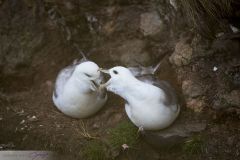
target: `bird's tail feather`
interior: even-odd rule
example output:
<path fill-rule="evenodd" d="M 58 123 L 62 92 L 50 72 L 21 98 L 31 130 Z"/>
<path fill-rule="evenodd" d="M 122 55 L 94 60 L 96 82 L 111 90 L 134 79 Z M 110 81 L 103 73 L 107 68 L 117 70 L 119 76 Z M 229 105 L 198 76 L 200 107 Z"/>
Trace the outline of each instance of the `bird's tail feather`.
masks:
<path fill-rule="evenodd" d="M 153 74 L 155 74 L 157 70 L 158 70 L 160 66 L 162 61 L 158 61 L 160 62 L 154 67 L 153 66 L 152 73 Z"/>

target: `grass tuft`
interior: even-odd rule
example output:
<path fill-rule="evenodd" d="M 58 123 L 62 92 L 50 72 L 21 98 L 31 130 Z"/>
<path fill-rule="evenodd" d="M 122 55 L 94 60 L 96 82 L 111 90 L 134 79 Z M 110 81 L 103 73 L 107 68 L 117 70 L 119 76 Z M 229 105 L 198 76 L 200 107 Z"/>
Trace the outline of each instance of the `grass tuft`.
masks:
<path fill-rule="evenodd" d="M 87 143 L 85 148 L 84 149 L 82 154 L 83 154 L 84 159 L 89 160 L 106 160 L 107 158 L 107 157 L 104 144 L 101 142 L 96 140 L 92 140 Z"/>
<path fill-rule="evenodd" d="M 131 122 L 127 121 L 124 121 L 120 123 L 115 127 L 109 130 L 109 132 L 110 136 L 108 140 L 110 144 L 113 148 L 122 148 L 120 147 L 124 144 L 126 144 L 130 147 L 132 147 L 136 145 L 138 141 L 137 129 Z"/>
<path fill-rule="evenodd" d="M 194 136 L 194 137 L 186 142 L 185 143 L 183 146 L 183 151 L 188 154 L 193 155 L 199 154 L 203 152 L 204 144 L 203 138 L 200 136 Z"/>

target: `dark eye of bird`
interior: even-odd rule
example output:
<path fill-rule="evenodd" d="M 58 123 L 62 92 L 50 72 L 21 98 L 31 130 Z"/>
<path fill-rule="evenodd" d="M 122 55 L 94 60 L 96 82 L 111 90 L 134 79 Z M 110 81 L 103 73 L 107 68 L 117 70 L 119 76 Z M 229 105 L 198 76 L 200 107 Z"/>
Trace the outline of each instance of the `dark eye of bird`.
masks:
<path fill-rule="evenodd" d="M 113 70 L 114 75 L 115 74 L 117 74 L 119 73 L 115 70 Z"/>
<path fill-rule="evenodd" d="M 87 77 L 91 77 L 92 76 L 86 73 L 84 73 Z"/>

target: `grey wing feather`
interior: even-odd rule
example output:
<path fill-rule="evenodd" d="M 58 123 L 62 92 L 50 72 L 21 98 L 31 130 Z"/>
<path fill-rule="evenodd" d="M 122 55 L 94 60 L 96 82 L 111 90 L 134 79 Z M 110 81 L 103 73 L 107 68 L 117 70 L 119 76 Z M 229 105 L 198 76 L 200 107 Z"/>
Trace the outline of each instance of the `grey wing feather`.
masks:
<path fill-rule="evenodd" d="M 140 76 L 141 72 L 141 69 L 138 67 L 128 67 L 128 68 L 133 75 L 134 76 Z"/>
<path fill-rule="evenodd" d="M 83 59 L 78 60 L 80 59 L 76 59 L 74 60 L 72 65 L 69 66 L 75 66 L 80 64 L 84 62 L 85 62 L 89 61 L 85 58 L 81 58 Z"/>
<path fill-rule="evenodd" d="M 156 66 L 151 66 L 145 67 L 141 65 L 138 67 L 128 67 L 128 68 L 135 77 L 139 76 L 150 75 L 154 75 L 155 73 L 159 68 L 161 64 L 161 60 Z"/>
<path fill-rule="evenodd" d="M 134 76 L 136 77 L 145 75 L 149 75 L 154 74 L 154 70 L 153 67 L 149 66 L 151 67 L 128 67 L 128 68 L 133 75 Z"/>
<path fill-rule="evenodd" d="M 153 84 L 153 82 L 157 80 L 156 79 L 153 75 L 143 75 L 139 76 L 136 76 L 137 79 L 141 81 L 149 84 Z"/>
<path fill-rule="evenodd" d="M 78 65 L 86 61 L 85 59 L 80 59 L 82 60 L 75 60 L 72 65 L 70 65 L 61 70 L 58 75 L 56 80 L 54 90 L 54 94 L 55 98 L 57 98 L 59 94 L 63 92 L 63 89 L 66 83 L 71 76 L 75 69 L 77 65 Z"/>
<path fill-rule="evenodd" d="M 175 90 L 169 83 L 165 81 L 161 81 L 157 80 L 154 76 L 148 75 L 144 76 L 136 77 L 137 78 L 141 81 L 145 82 L 146 83 L 151 84 L 163 90 L 166 96 L 165 103 L 164 101 L 165 105 L 173 105 L 178 103 L 178 98 Z"/>
<path fill-rule="evenodd" d="M 177 95 L 175 90 L 168 82 L 164 81 L 156 81 L 152 84 L 155 85 L 155 86 L 160 88 L 165 92 L 166 96 L 165 104 L 168 105 L 174 105 L 178 103 L 178 100 Z"/>

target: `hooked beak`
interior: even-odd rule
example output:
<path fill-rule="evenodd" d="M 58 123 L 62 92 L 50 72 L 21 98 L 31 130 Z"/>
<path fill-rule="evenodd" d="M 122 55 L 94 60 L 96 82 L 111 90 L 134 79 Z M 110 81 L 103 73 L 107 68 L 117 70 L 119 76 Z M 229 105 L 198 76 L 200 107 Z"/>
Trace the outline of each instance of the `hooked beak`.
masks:
<path fill-rule="evenodd" d="M 110 71 L 102 68 L 99 68 L 99 71 L 107 74 L 111 74 L 108 72 Z"/>

